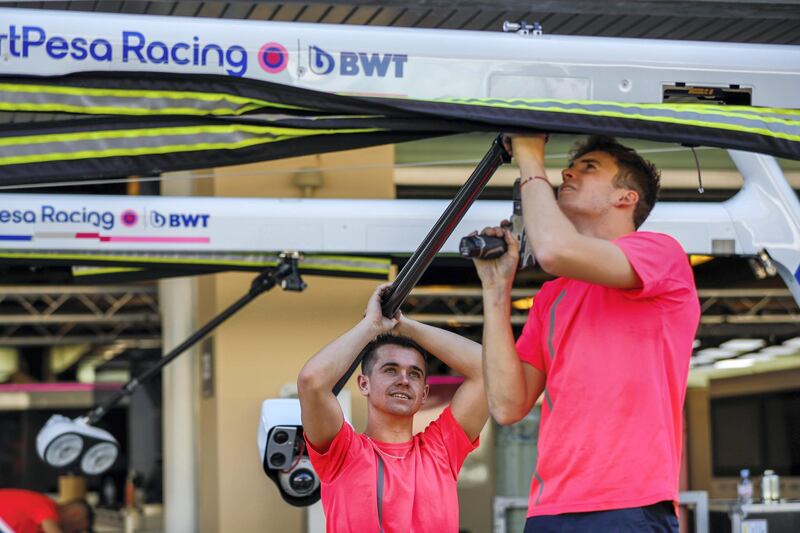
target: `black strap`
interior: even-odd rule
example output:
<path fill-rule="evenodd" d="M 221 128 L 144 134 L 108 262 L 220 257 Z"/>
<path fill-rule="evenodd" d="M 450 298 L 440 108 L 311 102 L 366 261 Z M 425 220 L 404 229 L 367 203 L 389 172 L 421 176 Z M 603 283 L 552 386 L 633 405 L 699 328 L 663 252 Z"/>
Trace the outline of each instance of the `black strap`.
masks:
<path fill-rule="evenodd" d="M 377 472 L 377 482 L 376 486 L 377 492 L 377 507 L 379 527 L 379 533 L 385 533 L 382 524 L 382 507 L 384 483 L 384 464 L 380 454 L 376 451 L 375 453 L 378 465 Z"/>

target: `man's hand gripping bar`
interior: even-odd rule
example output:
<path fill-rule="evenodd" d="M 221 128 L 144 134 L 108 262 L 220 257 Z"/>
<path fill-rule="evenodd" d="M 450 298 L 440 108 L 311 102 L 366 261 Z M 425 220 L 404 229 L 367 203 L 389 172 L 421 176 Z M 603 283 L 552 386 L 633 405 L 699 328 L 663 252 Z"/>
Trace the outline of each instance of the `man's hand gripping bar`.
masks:
<path fill-rule="evenodd" d="M 459 247 L 460 254 L 465 257 L 481 259 L 495 259 L 503 255 L 507 250 L 507 244 L 503 238 L 480 234 L 465 237 L 461 239 Z M 523 224 L 520 179 L 518 178 L 514 181 L 512 197 L 513 209 L 509 222 L 502 227 L 510 227 L 512 235 L 520 241 L 520 258 L 519 265 L 520 269 L 531 266 L 536 262 L 528 246 Z"/>

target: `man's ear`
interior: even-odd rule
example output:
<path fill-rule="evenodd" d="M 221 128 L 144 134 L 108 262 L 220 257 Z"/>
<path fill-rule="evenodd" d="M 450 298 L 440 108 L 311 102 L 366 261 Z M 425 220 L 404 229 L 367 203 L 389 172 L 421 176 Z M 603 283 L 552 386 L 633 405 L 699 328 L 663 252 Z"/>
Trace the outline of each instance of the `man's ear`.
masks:
<path fill-rule="evenodd" d="M 369 396 L 369 378 L 361 373 L 357 378 L 357 382 L 359 390 L 362 396 Z"/>
<path fill-rule="evenodd" d="M 616 200 L 614 202 L 614 207 L 626 207 L 630 206 L 635 207 L 639 200 L 639 194 L 637 191 L 629 189 L 620 189 L 619 191 L 615 191 L 616 196 Z"/>
<path fill-rule="evenodd" d="M 428 397 L 430 388 L 429 389 L 429 384 L 426 383 L 423 390 L 422 397 L 422 401 L 421 403 L 423 406 Z"/>

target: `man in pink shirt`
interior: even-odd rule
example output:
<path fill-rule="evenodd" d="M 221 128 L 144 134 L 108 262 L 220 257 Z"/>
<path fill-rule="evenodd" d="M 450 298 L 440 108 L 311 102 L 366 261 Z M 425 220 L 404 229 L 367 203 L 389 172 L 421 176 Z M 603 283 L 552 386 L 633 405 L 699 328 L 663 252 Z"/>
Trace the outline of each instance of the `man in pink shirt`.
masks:
<path fill-rule="evenodd" d="M 488 407 L 483 387 L 480 345 L 458 335 L 405 318 L 401 314 L 389 320 L 381 314 L 381 294 L 386 286 L 380 286 L 371 296 L 363 319 L 356 326 L 323 348 L 306 363 L 297 380 L 305 439 L 311 461 L 321 481 L 321 495 L 328 532 L 456 533 L 460 524 L 456 484 L 457 477 L 466 455 L 477 447 L 479 434 L 488 417 Z M 426 380 L 426 352 L 433 354 L 464 377 L 449 406 L 422 432 L 414 435 L 412 431 L 413 418 L 428 396 Z M 356 433 L 344 416 L 332 389 L 362 350 L 365 355 L 358 381 L 359 390 L 367 401 L 367 426 L 363 434 Z"/>
<path fill-rule="evenodd" d="M 542 269 L 558 278 L 541 286 L 521 335 L 515 343 L 510 323 L 510 292 L 518 262 L 519 245 L 506 229 L 488 228 L 485 233 L 506 238 L 508 253 L 493 261 L 475 261 L 483 286 L 484 308 L 483 366 L 490 411 L 499 424 L 511 424 L 524 417 L 543 393 L 537 464 L 532 481 L 525 532 L 652 531 L 678 532 L 676 513 L 682 437 L 682 412 L 693 340 L 700 314 L 692 271 L 681 245 L 668 235 L 636 231 L 655 204 L 659 183 L 658 171 L 634 151 L 607 137 L 592 137 L 574 151 L 556 198 L 544 172 L 545 136 L 512 136 L 508 147 L 520 167 L 524 225 L 531 248 Z"/>

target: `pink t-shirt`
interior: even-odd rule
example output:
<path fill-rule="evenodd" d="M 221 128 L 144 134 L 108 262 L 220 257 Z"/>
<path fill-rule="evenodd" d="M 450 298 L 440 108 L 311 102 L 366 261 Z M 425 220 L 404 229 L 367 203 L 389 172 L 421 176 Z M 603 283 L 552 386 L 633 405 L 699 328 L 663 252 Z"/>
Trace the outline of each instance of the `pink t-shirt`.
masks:
<path fill-rule="evenodd" d="M 667 235 L 638 231 L 615 240 L 643 282 L 641 290 L 623 290 L 562 278 L 544 284 L 537 296 L 517 345 L 520 359 L 547 374 L 538 442 L 538 457 L 530 494 L 528 516 L 547 515 L 639 507 L 666 500 L 677 501 L 682 441 L 682 412 L 692 346 L 700 314 L 692 270 L 679 243 Z"/>
<path fill-rule="evenodd" d="M 447 407 L 436 421 L 406 443 L 386 443 L 374 441 L 362 434 L 357 434 L 346 421 L 325 454 L 319 454 L 308 444 L 311 461 L 321 480 L 321 495 L 328 533 L 361 532 L 378 532 L 377 493 L 377 464 L 376 453 L 380 453 L 384 464 L 384 480 L 382 514 L 384 533 L 457 533 L 459 524 L 459 509 L 456 488 L 457 477 L 466 456 L 478 446 L 478 438 L 472 443 Z"/>
<path fill-rule="evenodd" d="M 56 503 L 45 495 L 26 490 L 14 489 L 0 489 L 0 519 L 16 533 L 38 533 L 43 531 L 41 524 L 46 520 L 51 520 L 58 524 L 59 516 Z"/>

